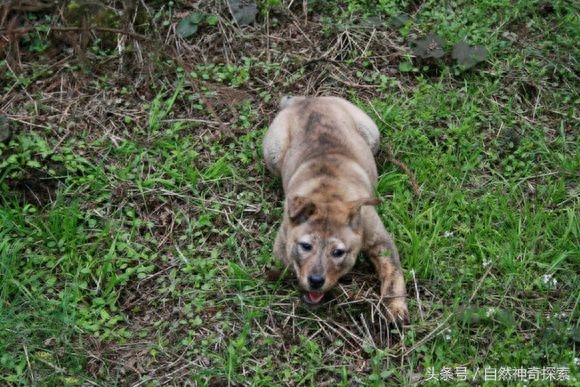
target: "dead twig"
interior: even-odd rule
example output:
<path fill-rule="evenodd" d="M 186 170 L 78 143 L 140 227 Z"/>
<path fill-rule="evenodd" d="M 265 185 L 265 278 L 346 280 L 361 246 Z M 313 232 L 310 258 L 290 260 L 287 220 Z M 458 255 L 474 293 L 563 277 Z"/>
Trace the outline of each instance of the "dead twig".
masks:
<path fill-rule="evenodd" d="M 416 298 L 418 306 L 418 311 L 419 309 L 421 321 L 425 321 L 421 301 L 420 299 L 418 286 L 416 277 L 414 269 L 411 270 L 415 290 Z"/>
<path fill-rule="evenodd" d="M 415 195 L 420 196 L 420 189 L 418 185 L 414 174 L 406 164 L 399 160 L 395 158 L 393 148 L 389 143 L 384 143 L 387 151 L 387 161 L 395 165 L 405 172 L 409 178 L 409 183 L 415 194 Z"/>
<path fill-rule="evenodd" d="M 420 196 L 420 189 L 414 174 L 406 164 L 394 157 L 394 151 L 392 147 L 389 143 L 385 142 L 385 145 L 387 153 L 387 161 L 395 165 L 405 172 L 409 178 L 409 183 L 414 192 L 416 196 Z M 391 127 L 393 127 L 384 121 L 378 113 L 374 105 L 370 103 L 371 107 L 380 121 L 384 124 Z"/>

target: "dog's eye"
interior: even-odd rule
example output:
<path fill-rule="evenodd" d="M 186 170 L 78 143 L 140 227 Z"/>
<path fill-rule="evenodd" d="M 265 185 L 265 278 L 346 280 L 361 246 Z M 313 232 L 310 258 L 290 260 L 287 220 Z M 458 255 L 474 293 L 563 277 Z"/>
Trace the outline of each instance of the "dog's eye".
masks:
<path fill-rule="evenodd" d="M 341 249 L 336 249 L 332 251 L 332 256 L 335 258 L 340 258 L 344 256 L 345 254 L 345 250 Z"/>
<path fill-rule="evenodd" d="M 303 250 L 307 252 L 312 250 L 312 245 L 308 243 L 304 242 L 299 242 L 299 245 L 302 249 Z"/>

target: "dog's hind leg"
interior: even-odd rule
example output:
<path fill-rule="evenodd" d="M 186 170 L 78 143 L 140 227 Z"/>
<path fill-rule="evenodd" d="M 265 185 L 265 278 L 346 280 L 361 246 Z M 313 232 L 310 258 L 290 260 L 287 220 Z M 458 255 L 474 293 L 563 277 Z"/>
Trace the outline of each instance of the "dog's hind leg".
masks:
<path fill-rule="evenodd" d="M 286 243 L 286 227 L 285 223 L 282 223 L 276 237 L 273 248 L 273 255 L 282 263 L 285 268 L 291 266 L 290 258 L 287 256 Z"/>
<path fill-rule="evenodd" d="M 274 175 L 279 176 L 281 175 L 281 164 L 288 145 L 289 137 L 288 135 L 287 124 L 278 116 L 271 124 L 263 140 L 262 146 L 264 159 L 267 167 Z"/>
<path fill-rule="evenodd" d="M 268 169 L 277 176 L 281 176 L 281 164 L 283 160 L 290 141 L 290 126 L 296 121 L 295 112 L 288 112 L 287 108 L 292 105 L 305 99 L 304 97 L 283 97 L 280 103 L 280 111 L 271 124 L 262 142 L 264 160 Z"/>
<path fill-rule="evenodd" d="M 356 129 L 369 145 L 373 154 L 376 154 L 379 148 L 380 138 L 380 133 L 374 121 L 364 112 L 352 103 L 342 99 L 337 100 L 342 104 L 344 109 L 348 111 L 355 123 Z"/>

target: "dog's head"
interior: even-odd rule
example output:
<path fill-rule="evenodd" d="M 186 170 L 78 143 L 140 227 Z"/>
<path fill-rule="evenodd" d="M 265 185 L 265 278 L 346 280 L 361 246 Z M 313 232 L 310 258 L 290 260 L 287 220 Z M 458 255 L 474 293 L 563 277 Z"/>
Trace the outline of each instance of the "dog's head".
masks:
<path fill-rule="evenodd" d="M 375 198 L 366 198 L 350 201 L 314 202 L 305 197 L 295 196 L 288 199 L 287 204 L 287 212 L 288 220 L 286 252 L 292 264 L 301 286 L 306 292 L 303 299 L 307 303 L 316 304 L 321 301 L 325 293 L 333 287 L 340 278 L 352 269 L 362 245 L 363 235 L 363 225 L 361 215 L 361 207 L 367 205 L 376 205 L 379 201 Z"/>

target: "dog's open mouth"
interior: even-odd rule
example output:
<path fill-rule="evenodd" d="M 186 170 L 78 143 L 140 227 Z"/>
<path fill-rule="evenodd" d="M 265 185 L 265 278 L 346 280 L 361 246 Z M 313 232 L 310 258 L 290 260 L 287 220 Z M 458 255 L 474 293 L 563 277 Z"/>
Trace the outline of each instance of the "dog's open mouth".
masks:
<path fill-rule="evenodd" d="M 314 292 L 307 292 L 303 294 L 302 299 L 305 303 L 313 305 L 318 304 L 323 299 L 325 294 L 324 293 Z"/>

